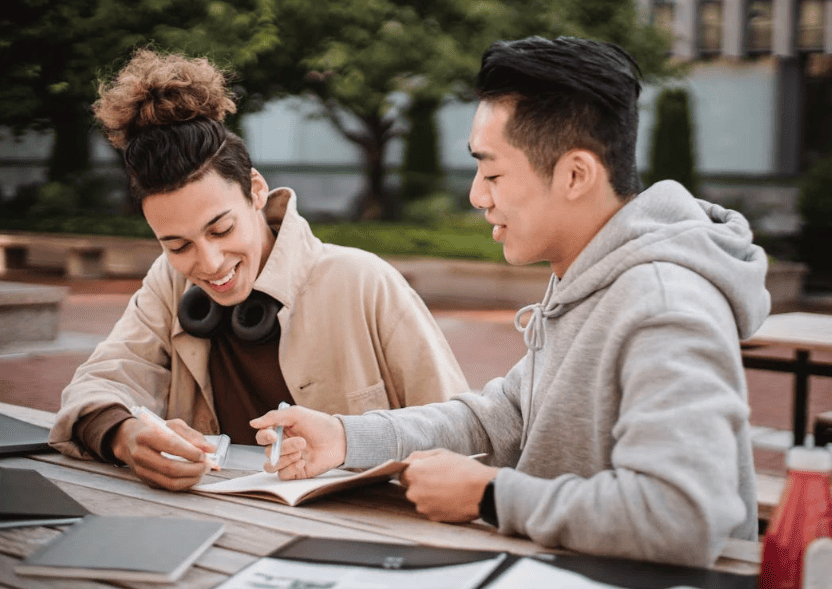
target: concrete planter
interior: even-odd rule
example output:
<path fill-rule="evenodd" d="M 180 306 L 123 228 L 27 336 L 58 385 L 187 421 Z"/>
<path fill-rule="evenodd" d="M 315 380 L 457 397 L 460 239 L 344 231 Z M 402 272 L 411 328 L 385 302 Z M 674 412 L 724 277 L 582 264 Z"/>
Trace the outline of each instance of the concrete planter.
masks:
<path fill-rule="evenodd" d="M 774 311 L 799 303 L 802 297 L 804 279 L 809 270 L 804 263 L 779 261 L 770 264 L 766 279 L 766 287 L 771 295 L 772 307 Z"/>
<path fill-rule="evenodd" d="M 523 266 L 517 267 L 502 263 L 434 258 L 388 258 L 389 262 L 403 274 L 417 292 L 429 306 L 457 308 L 471 308 L 518 309 L 525 305 L 541 301 L 546 291 L 552 272 L 548 265 Z"/>
<path fill-rule="evenodd" d="M 47 286 L 0 281 L 0 346 L 19 342 L 46 341 L 54 340 L 58 334 L 60 306 L 70 290 L 65 287 Z"/>
<path fill-rule="evenodd" d="M 401 272 L 428 305 L 462 308 L 507 308 L 516 309 L 542 300 L 551 275 L 550 267 L 541 265 L 517 267 L 502 263 L 430 258 L 388 258 L 389 262 Z M 794 307 L 801 302 L 804 279 L 809 270 L 805 264 L 793 262 L 775 262 L 770 265 L 766 280 L 766 286 L 771 296 L 773 310 L 777 312 Z"/>

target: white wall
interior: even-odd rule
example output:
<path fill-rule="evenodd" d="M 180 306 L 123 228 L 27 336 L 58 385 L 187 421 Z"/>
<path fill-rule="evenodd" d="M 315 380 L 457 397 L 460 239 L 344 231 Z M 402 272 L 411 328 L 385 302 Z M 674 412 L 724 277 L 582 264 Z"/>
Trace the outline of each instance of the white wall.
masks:
<path fill-rule="evenodd" d="M 726 60 L 700 62 L 693 66 L 690 77 L 679 84 L 691 92 L 697 162 L 699 171 L 706 174 L 766 175 L 776 172 L 776 119 L 777 105 L 775 68 L 771 60 L 737 62 Z M 648 168 L 654 121 L 654 109 L 658 88 L 649 86 L 644 89 L 641 100 L 638 154 L 639 169 Z"/>

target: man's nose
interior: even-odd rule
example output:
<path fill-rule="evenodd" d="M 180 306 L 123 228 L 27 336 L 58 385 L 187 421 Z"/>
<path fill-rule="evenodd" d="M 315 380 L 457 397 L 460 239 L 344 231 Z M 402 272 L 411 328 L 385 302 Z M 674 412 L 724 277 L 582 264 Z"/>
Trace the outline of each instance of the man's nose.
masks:
<path fill-rule="evenodd" d="M 209 242 L 205 242 L 197 246 L 198 263 L 200 271 L 206 274 L 210 274 L 220 270 L 223 262 L 223 256 L 221 250 L 218 245 Z"/>
<path fill-rule="evenodd" d="M 473 179 L 469 193 L 469 200 L 474 208 L 479 209 L 488 209 L 491 205 L 491 201 L 489 192 L 485 181 L 482 177 L 481 173 L 478 171 Z"/>

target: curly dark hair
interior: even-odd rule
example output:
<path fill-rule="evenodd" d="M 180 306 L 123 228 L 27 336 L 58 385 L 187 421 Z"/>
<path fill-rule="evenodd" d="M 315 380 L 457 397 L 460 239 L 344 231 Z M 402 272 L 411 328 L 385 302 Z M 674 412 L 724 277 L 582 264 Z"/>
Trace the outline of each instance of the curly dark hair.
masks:
<path fill-rule="evenodd" d="M 226 85 L 226 74 L 204 58 L 190 59 L 178 54 L 162 55 L 152 50 L 144 48 L 136 51 L 131 59 L 112 81 L 99 83 L 99 98 L 93 106 L 93 111 L 111 144 L 123 152 L 132 196 L 139 209 L 147 196 L 175 191 L 213 170 L 225 179 L 239 184 L 246 198 L 251 199 L 251 160 L 243 141 L 222 123 L 225 116 L 236 111 L 234 100 Z"/>

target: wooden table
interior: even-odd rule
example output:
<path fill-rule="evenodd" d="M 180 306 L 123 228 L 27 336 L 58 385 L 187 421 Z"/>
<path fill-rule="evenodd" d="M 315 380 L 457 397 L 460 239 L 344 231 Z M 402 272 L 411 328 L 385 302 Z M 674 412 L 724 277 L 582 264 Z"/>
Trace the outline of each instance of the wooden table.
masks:
<path fill-rule="evenodd" d="M 809 395 L 808 380 L 810 375 L 832 377 L 832 364 L 811 361 L 810 354 L 817 351 L 832 352 L 832 315 L 796 312 L 770 315 L 754 335 L 743 342 L 743 363 L 746 368 L 759 369 L 794 373 L 794 382 L 792 414 L 794 445 L 803 444 L 807 431 L 808 399 Z M 772 346 L 785 347 L 794 351 L 794 357 L 790 359 L 746 353 L 762 346 Z"/>
<path fill-rule="evenodd" d="M 36 469 L 95 514 L 122 515 L 173 516 L 224 521 L 227 530 L 217 541 L 186 573 L 177 584 L 158 587 L 206 588 L 213 587 L 258 558 L 267 554 L 298 535 L 495 550 L 525 555 L 556 551 L 545 549 L 526 539 L 502 536 L 489 526 L 476 522 L 460 525 L 431 522 L 420 516 L 405 498 L 401 487 L 391 484 L 359 489 L 299 507 L 289 507 L 268 501 L 238 497 L 172 492 L 149 488 L 127 469 L 99 463 L 75 460 L 53 452 L 22 457 L 0 458 L 0 466 Z M 60 533 L 61 527 L 34 527 L 0 530 L 0 586 L 18 588 L 58 587 L 62 589 L 115 587 L 105 582 L 15 576 L 14 564 Z M 715 569 L 756 575 L 759 571 L 760 543 L 732 540 L 717 563 Z M 49 427 L 55 418 L 51 413 L 0 403 L 0 412 Z M 119 583 L 119 587 L 155 587 L 151 584 Z"/>

